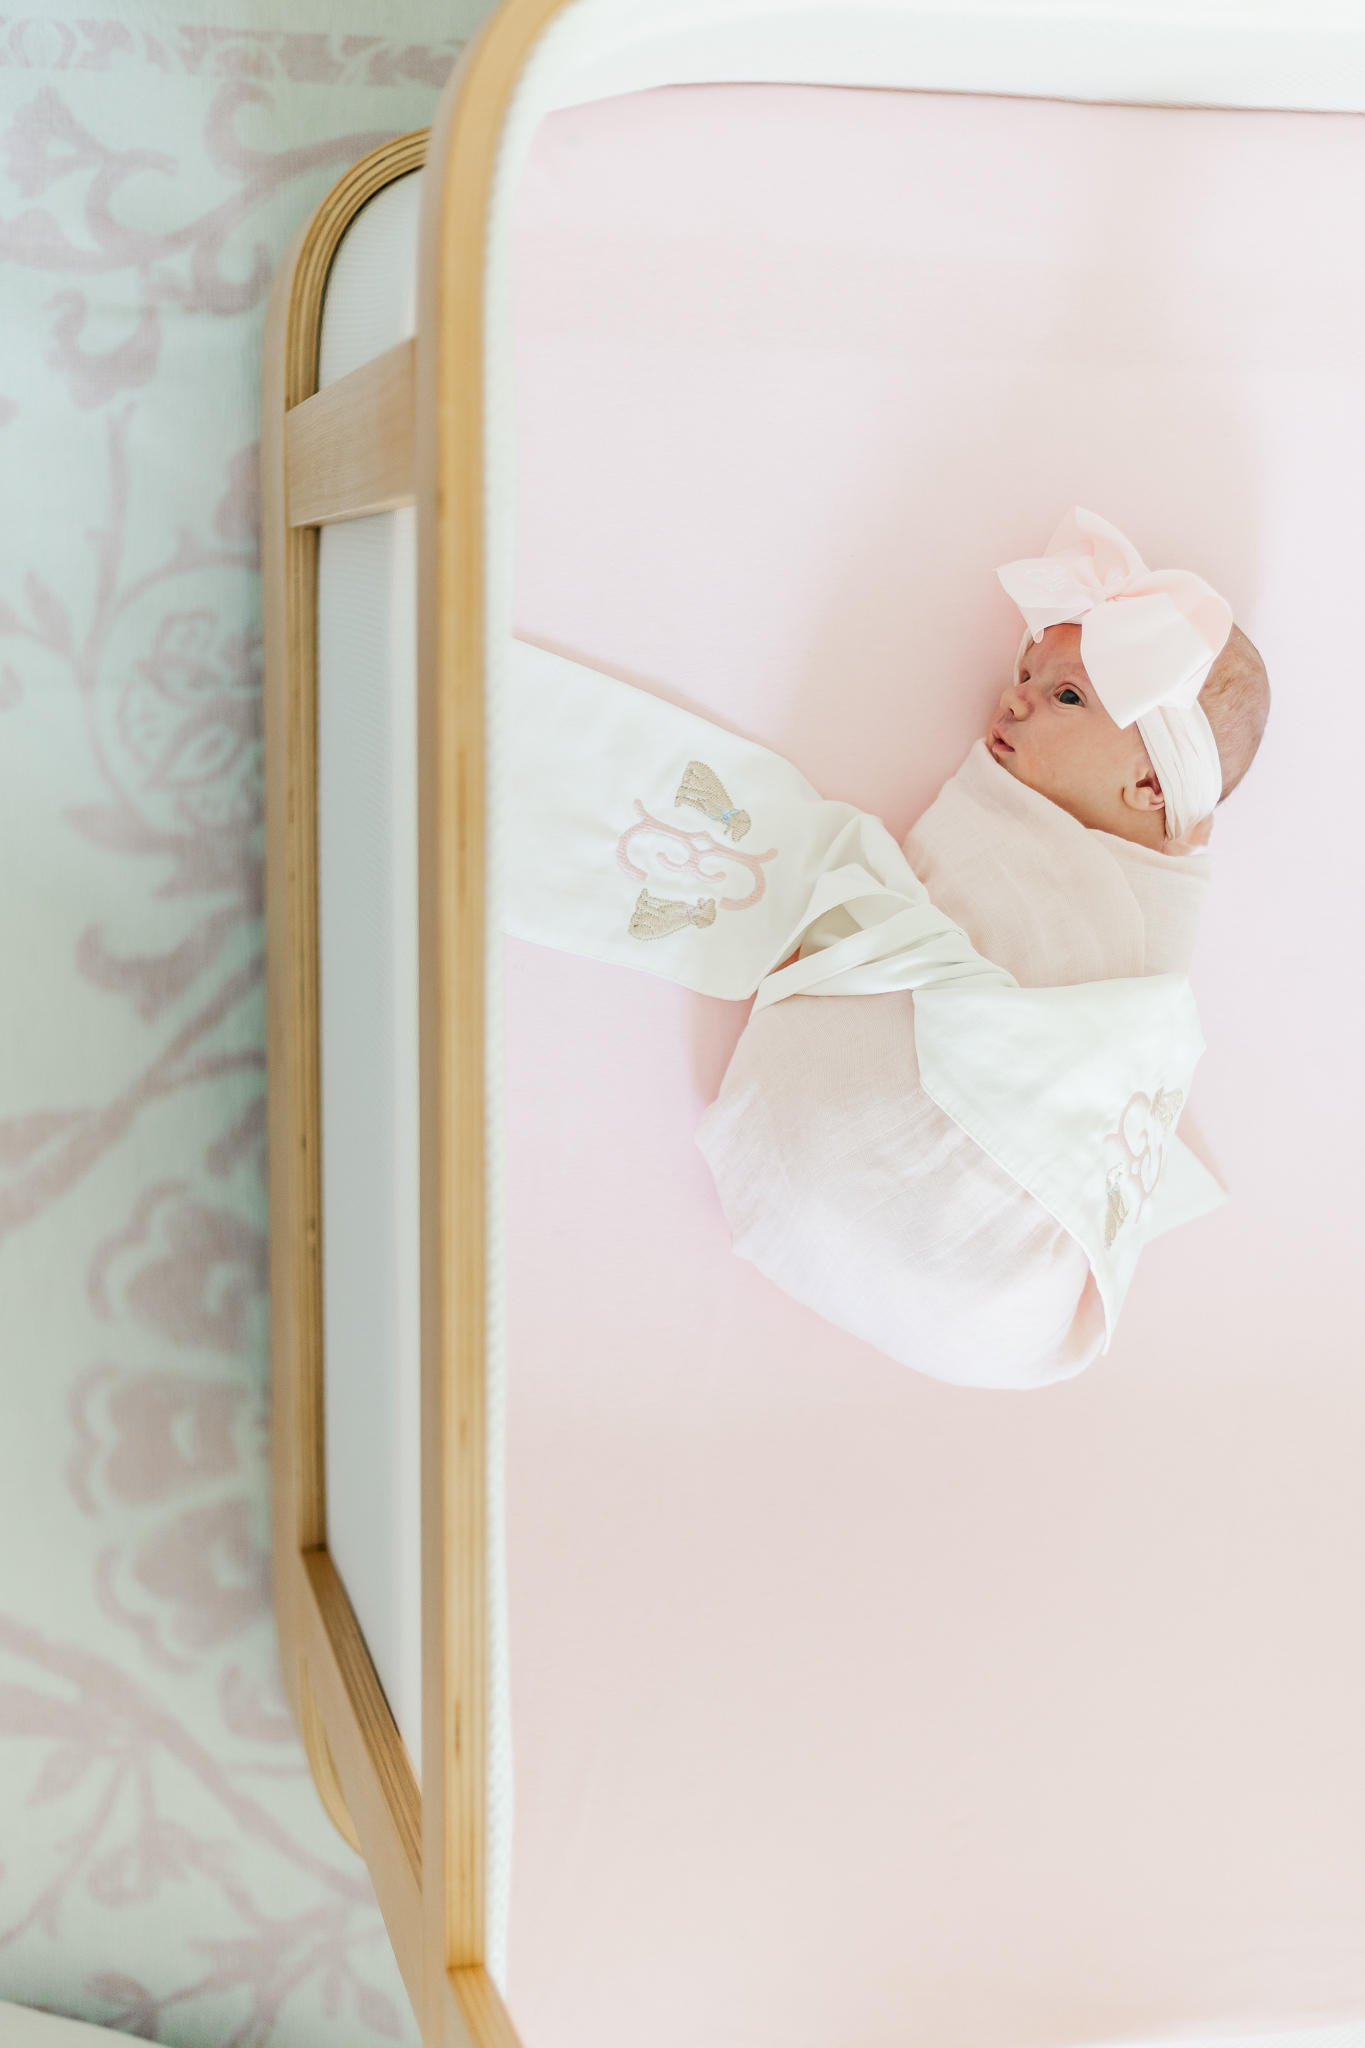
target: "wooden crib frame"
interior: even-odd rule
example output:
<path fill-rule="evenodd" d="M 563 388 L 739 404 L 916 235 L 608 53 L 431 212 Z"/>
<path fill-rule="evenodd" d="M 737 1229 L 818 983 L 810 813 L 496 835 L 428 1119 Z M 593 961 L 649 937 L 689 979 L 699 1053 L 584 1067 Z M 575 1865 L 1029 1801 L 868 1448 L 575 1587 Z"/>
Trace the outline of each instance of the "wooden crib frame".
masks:
<path fill-rule="evenodd" d="M 386 143 L 346 173 L 294 238 L 276 277 L 265 328 L 262 401 L 275 1594 L 284 1681 L 322 1801 L 342 1834 L 365 1858 L 426 2048 L 515 2048 L 517 2035 L 485 1966 L 488 1746 L 484 1087 L 485 244 L 494 170 L 513 91 L 538 41 L 569 0 L 504 0 L 469 48 L 443 95 L 434 128 Z M 317 781 L 317 531 L 321 525 L 413 504 L 418 532 L 418 771 L 421 1303 L 422 1785 L 418 1784 L 327 1543 L 323 1437 Z M 329 268 L 344 233 L 367 200 L 425 163 L 417 336 L 318 392 L 319 334 Z M 1109 97 L 1059 79 L 1061 97 Z"/>
<path fill-rule="evenodd" d="M 293 240 L 275 279 L 267 316 L 262 373 L 262 430 L 275 1599 L 284 1682 L 321 1799 L 340 1832 L 366 1860 L 402 1976 L 429 2048 L 515 2048 L 516 2034 L 485 1966 L 487 1699 L 485 1376 L 483 571 L 483 250 L 489 186 L 507 104 L 530 49 L 565 0 L 509 0 L 471 44 L 444 94 L 434 128 L 388 142 L 346 172 Z M 422 1127 L 421 1212 L 423 1777 L 419 1787 L 327 1543 L 323 1429 L 317 797 L 317 535 L 320 525 L 415 503 L 419 538 L 419 772 L 420 1096 Z M 345 231 L 369 198 L 427 163 L 418 335 L 320 393 L 317 384 L 322 306 L 330 265 Z"/>

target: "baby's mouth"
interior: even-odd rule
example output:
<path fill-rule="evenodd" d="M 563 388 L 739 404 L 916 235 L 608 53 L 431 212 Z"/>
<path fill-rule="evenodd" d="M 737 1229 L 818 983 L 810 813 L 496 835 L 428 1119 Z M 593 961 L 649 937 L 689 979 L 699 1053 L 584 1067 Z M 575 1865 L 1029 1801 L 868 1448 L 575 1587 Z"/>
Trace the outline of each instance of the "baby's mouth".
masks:
<path fill-rule="evenodd" d="M 989 742 L 992 747 L 1011 753 L 1015 751 L 1005 739 L 998 725 L 991 728 L 988 737 Z"/>

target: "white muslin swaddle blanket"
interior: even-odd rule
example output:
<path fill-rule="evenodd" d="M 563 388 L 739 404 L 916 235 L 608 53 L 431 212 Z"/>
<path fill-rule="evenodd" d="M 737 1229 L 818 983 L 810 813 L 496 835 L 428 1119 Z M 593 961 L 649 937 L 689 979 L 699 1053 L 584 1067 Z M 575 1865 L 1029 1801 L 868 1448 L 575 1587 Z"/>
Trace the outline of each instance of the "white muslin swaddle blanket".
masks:
<path fill-rule="evenodd" d="M 1082 1243 L 934 1100 L 921 1081 L 916 1045 L 916 997 L 892 995 L 835 1005 L 789 1001 L 752 1018 L 697 1137 L 717 1183 L 736 1249 L 785 1290 L 906 1365 L 958 1384 L 1023 1389 L 1072 1377 L 1107 1343 L 1104 1305 Z M 999 767 L 979 742 L 905 842 L 906 857 L 936 903 L 962 926 L 979 952 L 1005 967 L 1023 987 L 1053 987 L 1186 972 L 1211 865 L 1206 854 L 1178 860 L 1085 827 Z M 1141 1090 L 1114 1127 L 1150 1181 L 1172 1137 L 1169 1098 Z M 1134 1189 L 1127 1170 L 1119 1178 L 1117 1201 L 1127 1204 Z M 1010 1070 L 1011 1086 L 1029 1086 L 1027 1073 Z"/>
<path fill-rule="evenodd" d="M 702 1136 L 740 1252 L 817 1311 L 919 1369 L 982 1385 L 1030 1385 L 1080 1369 L 1111 1334 L 1143 1243 L 1224 1199 L 1173 1130 L 1203 1043 L 1184 971 L 1153 971 L 1145 959 L 1143 910 L 1112 843 L 1008 778 L 980 747 L 927 815 L 930 851 L 908 859 L 876 818 L 820 797 L 786 760 L 686 712 L 540 648 L 513 643 L 505 734 L 504 922 L 514 936 L 653 972 L 710 995 L 756 998 L 753 1016 Z M 944 1207 L 931 1164 L 955 1149 L 976 1175 L 958 1233 L 917 1234 L 886 1207 Z M 990 789 L 992 776 L 1027 803 L 994 819 L 1011 846 L 992 859 L 973 849 L 973 827 L 932 828 Z M 1037 950 L 1058 918 L 1072 930 L 1069 973 Z M 757 1080 L 752 1058 L 762 1044 L 785 1046 L 781 1073 Z M 1011 872 L 1035 911 L 1021 920 L 1001 883 Z M 1043 1339 L 1010 1340 L 1021 1316 Z M 780 1127 L 812 1143 L 763 1142 Z M 1027 931 L 1037 956 L 1000 936 Z M 983 1289 L 996 1295 L 992 1315 L 980 1315 Z"/>

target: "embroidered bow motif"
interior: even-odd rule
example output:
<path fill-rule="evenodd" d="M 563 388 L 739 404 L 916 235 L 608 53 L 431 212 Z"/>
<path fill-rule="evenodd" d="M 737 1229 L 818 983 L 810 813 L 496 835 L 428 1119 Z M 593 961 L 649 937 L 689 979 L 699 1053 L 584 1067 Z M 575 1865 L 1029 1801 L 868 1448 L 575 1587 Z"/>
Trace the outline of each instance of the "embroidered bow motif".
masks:
<path fill-rule="evenodd" d="M 701 929 L 713 924 L 717 915 L 715 899 L 699 899 L 694 905 L 682 900 L 654 897 L 647 889 L 642 889 L 636 902 L 629 926 L 629 935 L 639 940 L 652 940 L 668 936 L 691 925 Z"/>
<path fill-rule="evenodd" d="M 1106 1181 L 1106 1209 L 1104 1233 L 1104 1248 L 1109 1251 L 1129 1214 L 1120 1183 L 1124 1172 L 1123 1166 L 1114 1166 L 1110 1171 Z"/>
<path fill-rule="evenodd" d="M 1158 1089 L 1156 1096 L 1152 1099 L 1151 1113 L 1161 1127 L 1163 1133 L 1168 1133 L 1183 1104 L 1183 1091 Z"/>
<path fill-rule="evenodd" d="M 722 829 L 736 843 L 750 831 L 751 820 L 747 811 L 732 806 L 728 794 L 714 771 L 704 763 L 695 760 L 688 763 L 675 799 L 675 808 L 684 804 L 697 809 L 720 823 Z"/>

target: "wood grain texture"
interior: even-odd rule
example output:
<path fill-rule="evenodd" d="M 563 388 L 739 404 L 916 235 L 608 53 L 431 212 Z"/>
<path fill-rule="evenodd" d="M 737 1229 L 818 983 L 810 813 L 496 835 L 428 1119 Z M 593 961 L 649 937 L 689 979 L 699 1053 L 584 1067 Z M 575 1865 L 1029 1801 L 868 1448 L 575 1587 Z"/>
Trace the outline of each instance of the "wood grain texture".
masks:
<path fill-rule="evenodd" d="M 299 1726 L 314 1782 L 327 1814 L 343 1838 L 358 1855 L 363 1854 L 361 1843 L 347 1805 L 310 1677 L 307 1659 L 299 1657 L 297 1671 L 299 1702 Z"/>
<path fill-rule="evenodd" d="M 468 1966 L 447 1971 L 447 2000 L 442 2048 L 463 2048 L 466 2040 L 475 2048 L 521 2048 L 520 2041 L 496 1986 L 482 1966 Z"/>
<path fill-rule="evenodd" d="M 517 2036 L 484 1971 L 487 1814 L 485 1017 L 485 478 L 484 289 L 489 201 L 507 109 L 527 62 L 566 0 L 505 0 L 468 49 L 442 100 L 429 147 L 420 232 L 417 368 L 417 481 L 419 568 L 419 916 L 422 1118 L 438 1143 L 424 1146 L 422 1168 L 424 1850 L 429 2042 L 458 2040 L 453 2008 L 478 2048 L 512 2048 Z"/>
<path fill-rule="evenodd" d="M 302 1658 L 359 1847 L 369 1871 L 406 1988 L 416 2010 L 423 1995 L 422 1930 L 421 1793 L 342 1582 L 326 1550 L 317 1549 L 302 1558 L 307 1587 L 302 1609 L 301 1648 Z"/>
<path fill-rule="evenodd" d="M 309 808 L 304 739 L 312 702 L 299 703 L 312 675 L 312 607 L 303 601 L 315 571 L 316 535 L 290 532 L 286 517 L 284 446 L 286 365 L 295 277 L 311 222 L 299 230 L 279 268 L 268 305 L 263 353 L 261 446 L 264 673 L 268 1092 L 271 1231 L 272 1475 L 276 1617 L 285 1687 L 301 1731 L 305 1721 L 298 1686 L 299 1551 L 322 1541 L 324 1514 L 318 1348 L 320 1337 L 317 1212 L 315 1083 L 309 1072 L 310 1010 L 308 932 L 313 857 L 298 820 Z"/>
<path fill-rule="evenodd" d="M 423 1853 L 427 2043 L 456 2041 L 454 2012 L 478 2048 L 516 2041 L 504 2007 L 480 1969 L 485 1959 L 488 1714 L 486 1470 L 484 540 L 484 290 L 488 207 L 498 150 L 511 95 L 536 43 L 565 0 L 505 0 L 473 41 L 443 95 L 430 140 L 420 222 L 417 342 L 419 1001 L 422 1130 L 421 1193 L 422 1244 Z M 468 1989 L 478 1971 L 488 1995 L 452 2003 L 451 1971 Z"/>
<path fill-rule="evenodd" d="M 318 342 L 326 277 L 340 239 L 362 205 L 388 183 L 422 165 L 426 131 L 389 142 L 349 170 L 295 236 L 276 275 L 267 313 L 262 372 L 261 480 L 263 561 L 267 976 L 271 1238 L 272 1437 L 275 1604 L 284 1682 L 323 1803 L 347 1841 L 359 1841 L 371 1865 L 377 1896 L 414 2005 L 422 1998 L 420 1859 L 414 1871 L 417 1792 L 408 1767 L 406 1784 L 378 1723 L 355 1659 L 369 1661 L 342 1593 L 349 1628 L 335 1599 L 320 1605 L 309 1562 L 325 1543 L 317 901 L 316 530 L 288 525 L 286 415 L 316 390 Z"/>
<path fill-rule="evenodd" d="M 322 389 L 288 412 L 285 421 L 286 457 L 290 526 L 315 526 L 369 515 L 413 503 L 415 450 L 414 343 L 411 338 Z"/>

